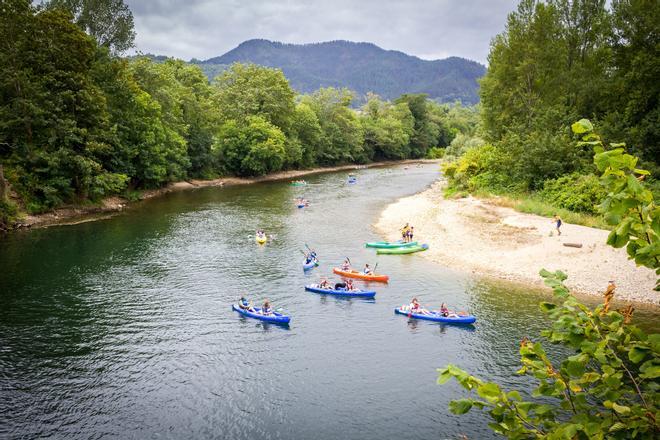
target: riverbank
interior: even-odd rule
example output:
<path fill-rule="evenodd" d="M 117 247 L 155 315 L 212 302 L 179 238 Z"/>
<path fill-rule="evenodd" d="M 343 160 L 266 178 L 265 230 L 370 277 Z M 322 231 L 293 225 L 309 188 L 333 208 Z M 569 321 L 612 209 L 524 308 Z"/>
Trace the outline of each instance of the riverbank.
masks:
<path fill-rule="evenodd" d="M 302 170 L 293 170 L 283 171 L 255 178 L 248 178 L 226 177 L 208 180 L 191 179 L 186 181 L 174 182 L 162 188 L 151 190 L 143 190 L 135 202 L 122 197 L 116 196 L 106 198 L 97 204 L 77 206 L 66 206 L 46 213 L 35 215 L 27 215 L 17 224 L 18 228 L 34 228 L 58 225 L 67 225 L 107 218 L 107 216 L 121 211 L 136 203 L 176 191 L 182 191 L 207 187 L 216 187 L 252 184 L 261 182 L 294 179 L 308 175 L 366 168 L 391 166 L 396 165 L 422 163 L 436 163 L 440 160 L 414 159 L 414 160 L 374 162 L 370 164 L 358 165 L 354 164 L 331 167 L 324 167 Z"/>
<path fill-rule="evenodd" d="M 573 291 L 583 294 L 600 295 L 610 280 L 615 280 L 617 287 L 617 298 L 660 306 L 660 294 L 654 291 L 656 276 L 653 270 L 638 266 L 628 259 L 625 249 L 615 249 L 605 244 L 609 231 L 566 223 L 562 227 L 562 236 L 557 236 L 550 218 L 518 212 L 510 208 L 472 197 L 448 199 L 443 196 L 444 182 L 440 181 L 422 193 L 401 199 L 385 208 L 375 227 L 390 240 L 399 239 L 398 231 L 407 221 L 415 227 L 415 239 L 430 245 L 430 249 L 420 254 L 439 264 L 472 273 L 542 287 L 543 283 L 538 273 L 541 268 L 565 271 L 569 276 L 566 283 Z M 582 244 L 580 248 L 563 246 L 569 243 Z"/>

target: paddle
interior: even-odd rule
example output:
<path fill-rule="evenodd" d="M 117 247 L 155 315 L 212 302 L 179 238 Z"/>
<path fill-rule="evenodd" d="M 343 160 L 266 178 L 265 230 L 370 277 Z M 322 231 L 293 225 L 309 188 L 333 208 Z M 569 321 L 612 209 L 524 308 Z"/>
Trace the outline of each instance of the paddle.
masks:
<path fill-rule="evenodd" d="M 379 263 L 377 262 L 374 267 L 373 272 L 372 270 L 373 275 L 376 275 L 376 270 L 378 266 Z"/>

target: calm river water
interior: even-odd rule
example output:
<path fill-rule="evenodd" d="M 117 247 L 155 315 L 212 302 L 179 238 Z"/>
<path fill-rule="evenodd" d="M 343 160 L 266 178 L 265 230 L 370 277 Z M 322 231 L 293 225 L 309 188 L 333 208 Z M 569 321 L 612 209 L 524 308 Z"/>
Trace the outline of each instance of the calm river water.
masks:
<path fill-rule="evenodd" d="M 358 171 L 358 185 L 346 185 L 346 172 L 311 176 L 307 187 L 297 188 L 282 182 L 182 192 L 151 200 L 108 220 L 13 234 L 0 239 L 0 438 L 87 438 L 378 439 L 397 439 L 491 438 L 486 417 L 477 413 L 456 417 L 447 410 L 448 401 L 464 394 L 455 384 L 436 386 L 437 368 L 452 362 L 482 377 L 521 389 L 521 381 L 511 375 L 518 367 L 517 347 L 523 336 L 535 337 L 545 323 L 537 305 L 544 295 L 473 279 L 432 264 L 419 256 L 377 256 L 362 243 L 380 239 L 371 226 L 387 203 L 425 188 L 438 177 L 437 165 L 412 166 Z M 375 301 L 337 299 L 303 291 L 303 286 L 329 273 L 347 255 L 356 264 L 379 263 L 378 271 L 391 275 L 390 285 L 370 284 L 378 291 Z M 415 296 L 433 307 L 445 302 L 478 316 L 477 325 L 467 328 L 412 321 L 393 313 L 393 308 Z M 230 306 L 244 290 L 256 301 L 266 297 L 293 316 L 289 329 L 239 317 Z M 304 275 L 300 251 L 306 243 L 318 250 L 321 266 Z M 276 235 L 276 240 L 259 247 L 250 236 L 258 227 Z M 292 199 L 302 194 L 313 203 L 307 209 L 296 209 Z"/>

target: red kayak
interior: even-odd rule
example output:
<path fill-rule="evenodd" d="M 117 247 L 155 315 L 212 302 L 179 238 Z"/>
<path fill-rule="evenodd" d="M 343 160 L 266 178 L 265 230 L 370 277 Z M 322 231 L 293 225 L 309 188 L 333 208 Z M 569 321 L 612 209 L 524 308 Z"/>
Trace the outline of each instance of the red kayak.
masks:
<path fill-rule="evenodd" d="M 353 270 L 344 271 L 339 268 L 334 268 L 333 272 L 341 276 L 360 279 L 370 281 L 388 282 L 389 278 L 387 275 L 382 275 L 372 274 L 368 275 L 363 273 L 359 271 Z"/>

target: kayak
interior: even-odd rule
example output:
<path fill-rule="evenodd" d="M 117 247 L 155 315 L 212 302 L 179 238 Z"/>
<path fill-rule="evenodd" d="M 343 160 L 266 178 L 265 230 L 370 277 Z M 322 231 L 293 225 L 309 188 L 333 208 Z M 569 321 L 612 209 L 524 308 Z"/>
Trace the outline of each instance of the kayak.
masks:
<path fill-rule="evenodd" d="M 357 183 L 357 179 L 349 179 L 347 183 L 349 184 L 353 184 Z"/>
<path fill-rule="evenodd" d="M 352 278 L 362 279 L 367 281 L 371 281 L 388 282 L 389 278 L 387 275 L 378 275 L 374 274 L 368 275 L 362 272 L 353 270 L 344 271 L 339 268 L 334 268 L 333 272 L 339 275 Z"/>
<path fill-rule="evenodd" d="M 406 247 L 386 249 L 377 249 L 377 254 L 408 254 L 427 250 L 430 247 L 426 244 L 419 245 Z"/>
<path fill-rule="evenodd" d="M 304 186 L 308 183 L 304 182 L 291 182 L 290 185 L 293 186 Z"/>
<path fill-rule="evenodd" d="M 297 204 L 297 207 L 299 208 L 303 208 L 307 205 L 303 204 Z"/>
<path fill-rule="evenodd" d="M 408 306 L 402 306 L 394 309 L 395 313 L 404 315 L 412 317 L 417 319 L 428 320 L 436 322 L 448 323 L 455 324 L 471 324 L 477 321 L 475 316 L 469 315 L 462 316 L 458 315 L 451 315 L 446 317 L 434 312 L 428 314 L 424 314 L 414 313 L 410 314 Z"/>
<path fill-rule="evenodd" d="M 241 309 L 236 303 L 232 307 L 234 311 L 235 311 L 245 316 L 257 319 L 264 321 L 282 324 L 288 324 L 290 321 L 290 317 L 279 313 L 275 312 L 269 315 L 263 315 L 259 313 L 262 310 L 259 308 L 252 308 L 256 312 L 251 312 L 247 310 Z"/>
<path fill-rule="evenodd" d="M 265 236 L 261 237 L 257 236 L 256 235 L 255 240 L 257 243 L 262 244 L 266 243 L 267 239 L 267 237 Z"/>
<path fill-rule="evenodd" d="M 357 289 L 355 290 L 349 291 L 345 289 L 326 289 L 317 287 L 317 285 L 305 285 L 305 290 L 317 293 L 324 294 L 328 294 L 347 297 L 355 297 L 370 298 L 374 298 L 376 293 L 375 291 L 365 291 Z"/>
<path fill-rule="evenodd" d="M 365 247 L 384 249 L 399 248 L 405 247 L 416 246 L 419 242 L 404 242 L 400 241 L 394 242 L 387 242 L 381 241 L 379 242 L 369 242 L 365 244 Z"/>
<path fill-rule="evenodd" d="M 308 264 L 305 258 L 303 261 L 303 269 L 305 270 L 309 270 L 319 265 L 319 263 L 317 259 L 313 260 L 309 263 Z"/>

